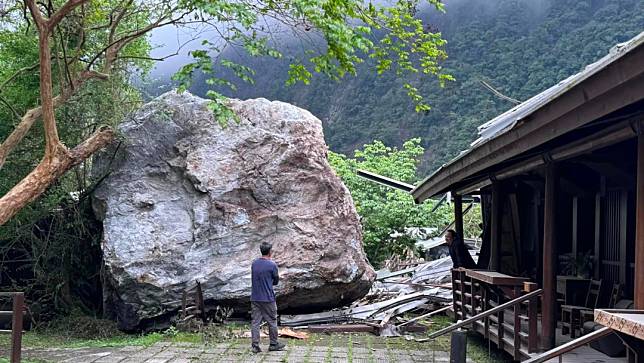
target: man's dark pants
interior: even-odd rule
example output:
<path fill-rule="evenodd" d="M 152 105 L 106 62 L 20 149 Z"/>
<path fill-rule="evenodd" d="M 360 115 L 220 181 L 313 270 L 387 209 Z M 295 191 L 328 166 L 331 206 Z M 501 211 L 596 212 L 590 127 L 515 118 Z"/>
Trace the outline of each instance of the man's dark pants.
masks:
<path fill-rule="evenodd" d="M 267 322 L 269 329 L 270 345 L 275 347 L 278 343 L 277 340 L 278 336 L 277 321 L 277 307 L 275 302 L 256 302 L 254 301 L 250 303 L 252 308 L 251 313 L 252 319 L 251 328 L 252 346 L 259 347 L 260 337 L 260 325 L 263 320 Z"/>

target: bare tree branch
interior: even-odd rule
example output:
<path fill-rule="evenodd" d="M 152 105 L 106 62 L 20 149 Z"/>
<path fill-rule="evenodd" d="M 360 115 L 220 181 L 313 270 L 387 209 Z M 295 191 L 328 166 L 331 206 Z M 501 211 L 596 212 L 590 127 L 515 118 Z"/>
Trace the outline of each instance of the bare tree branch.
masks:
<path fill-rule="evenodd" d="M 35 69 L 39 67 L 39 63 L 37 63 L 30 66 L 24 67 L 19 69 L 8 78 L 0 84 L 0 92 L 2 92 L 2 90 L 7 84 L 11 82 L 17 77 L 23 73 L 34 70 Z"/>
<path fill-rule="evenodd" d="M 54 28 L 61 20 L 77 7 L 89 1 L 90 0 L 68 0 L 64 5 L 51 16 L 47 22 L 47 25 L 50 30 Z"/>
<path fill-rule="evenodd" d="M 512 98 L 503 94 L 495 89 L 490 85 L 484 81 L 483 80 L 479 80 L 479 81 L 484 87 L 490 91 L 495 95 L 500 98 L 506 100 L 515 104 L 519 104 L 523 102 L 522 101 Z"/>
<path fill-rule="evenodd" d="M 0 170 L 3 167 L 9 154 L 13 151 L 26 135 L 32 126 L 42 115 L 42 107 L 36 107 L 26 112 L 17 126 L 7 138 L 0 146 Z M 66 92 L 53 98 L 53 106 L 58 107 L 66 102 L 80 87 L 85 81 L 92 79 L 107 79 L 107 75 L 92 71 L 83 71 L 80 75 L 78 79 L 74 81 L 73 87 L 66 90 Z"/>

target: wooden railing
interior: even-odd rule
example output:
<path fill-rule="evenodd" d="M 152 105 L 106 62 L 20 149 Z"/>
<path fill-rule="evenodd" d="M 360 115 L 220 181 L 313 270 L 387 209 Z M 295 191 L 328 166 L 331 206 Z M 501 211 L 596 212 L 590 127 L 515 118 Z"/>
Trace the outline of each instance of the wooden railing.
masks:
<path fill-rule="evenodd" d="M 24 297 L 24 293 L 20 292 L 0 292 L 0 297 L 13 297 L 13 304 L 12 311 L 0 311 L 0 316 L 11 317 L 12 322 L 11 325 L 11 330 L 0 330 L 0 333 L 11 333 L 11 350 L 10 363 L 19 363 L 21 359 L 21 346 L 23 327 L 23 317 L 25 310 Z"/>
<path fill-rule="evenodd" d="M 579 347 L 610 334 L 613 332 L 611 328 L 604 327 L 600 329 L 559 346 L 543 353 L 524 362 L 525 363 L 541 363 L 546 361 L 560 356 Z"/>
<path fill-rule="evenodd" d="M 451 326 L 452 330 L 459 326 L 466 326 L 470 325 L 473 330 L 481 334 L 486 339 L 496 344 L 498 348 L 507 351 L 517 361 L 528 358 L 539 349 L 538 321 L 538 298 L 543 293 L 541 289 L 536 290 L 536 284 L 526 282 L 502 285 L 495 285 L 468 278 L 466 269 L 454 269 L 452 273 L 453 293 L 453 307 L 456 319 L 463 322 Z"/>

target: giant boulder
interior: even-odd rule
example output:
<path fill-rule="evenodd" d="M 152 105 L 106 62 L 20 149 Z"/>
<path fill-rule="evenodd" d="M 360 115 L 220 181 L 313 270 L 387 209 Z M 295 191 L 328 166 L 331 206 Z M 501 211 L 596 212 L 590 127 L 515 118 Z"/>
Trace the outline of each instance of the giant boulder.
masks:
<path fill-rule="evenodd" d="M 363 251 L 360 224 L 349 192 L 329 166 L 321 122 L 307 111 L 286 103 L 257 99 L 243 101 L 231 99 L 229 106 L 237 116 L 237 121 L 229 120 L 226 127 L 220 126 L 207 108 L 208 101 L 186 93 L 179 95 L 171 91 L 145 105 L 119 127 L 121 139 L 97 158 L 94 169 L 97 174 L 106 176 L 94 194 L 94 209 L 104 228 L 103 237 L 105 308 L 125 330 L 139 329 L 170 320 L 180 307 L 183 290 L 201 281 L 207 305 L 224 304 L 243 310 L 249 307 L 251 261 L 258 256 L 260 243 L 264 240 L 273 244 L 274 258 L 280 269 L 281 282 L 276 288 L 279 310 L 318 310 L 340 306 L 359 298 L 368 292 L 375 275 Z"/>

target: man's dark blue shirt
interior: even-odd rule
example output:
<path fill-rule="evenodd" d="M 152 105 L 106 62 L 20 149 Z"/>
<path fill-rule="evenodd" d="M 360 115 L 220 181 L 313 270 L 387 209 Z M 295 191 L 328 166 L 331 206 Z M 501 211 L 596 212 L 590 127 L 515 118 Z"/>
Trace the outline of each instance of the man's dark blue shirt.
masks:
<path fill-rule="evenodd" d="M 252 286 L 251 301 L 258 302 L 275 302 L 275 296 L 273 288 L 273 285 L 277 285 L 279 280 L 277 265 L 272 260 L 263 258 L 258 258 L 252 262 L 251 266 Z"/>

